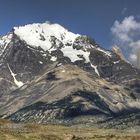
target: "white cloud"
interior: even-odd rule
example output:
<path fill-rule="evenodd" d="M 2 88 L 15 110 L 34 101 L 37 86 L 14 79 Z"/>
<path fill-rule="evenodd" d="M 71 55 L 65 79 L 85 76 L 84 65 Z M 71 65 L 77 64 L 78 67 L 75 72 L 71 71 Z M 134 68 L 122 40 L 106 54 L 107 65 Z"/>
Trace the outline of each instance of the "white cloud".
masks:
<path fill-rule="evenodd" d="M 140 40 L 136 40 L 138 41 L 134 41 L 129 44 L 132 48 L 133 46 L 135 50 L 136 49 L 140 47 Z"/>
<path fill-rule="evenodd" d="M 128 16 L 130 17 L 126 17 L 120 22 L 117 20 L 115 21 L 113 26 L 112 26 L 111 30 L 113 37 L 114 43 L 118 45 L 122 50 L 128 59 L 129 60 L 134 63 L 135 63 L 137 59 L 136 54 L 137 49 L 140 48 L 140 22 L 136 20 L 134 16 Z"/>
<path fill-rule="evenodd" d="M 135 63 L 137 59 L 137 58 L 136 54 L 130 54 L 130 58 L 133 63 Z"/>
<path fill-rule="evenodd" d="M 123 8 L 121 13 L 123 16 L 126 12 L 127 10 L 126 6 L 125 8 Z"/>

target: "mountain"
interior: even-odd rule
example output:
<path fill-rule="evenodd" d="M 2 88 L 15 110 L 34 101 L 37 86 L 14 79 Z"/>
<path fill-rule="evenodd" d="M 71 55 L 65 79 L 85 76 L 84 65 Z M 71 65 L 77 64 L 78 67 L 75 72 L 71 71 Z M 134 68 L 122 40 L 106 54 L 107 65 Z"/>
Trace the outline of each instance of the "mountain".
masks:
<path fill-rule="evenodd" d="M 112 125 L 117 122 L 125 120 L 126 124 L 125 126 L 133 126 L 135 123 L 135 127 L 140 125 L 140 101 L 139 103 L 140 95 L 140 70 L 136 68 L 131 64 L 121 57 L 119 52 L 108 50 L 101 47 L 91 38 L 85 35 L 75 34 L 58 24 L 47 22 L 45 23 L 39 23 L 29 24 L 24 26 L 14 27 L 10 32 L 5 35 L 0 37 L 0 114 L 1 117 L 10 119 L 14 121 L 45 123 L 51 122 L 52 123 L 64 123 L 68 124 L 79 123 L 77 124 L 87 123 L 103 127 L 116 127 Z M 133 120 L 134 124 L 130 124 Z"/>

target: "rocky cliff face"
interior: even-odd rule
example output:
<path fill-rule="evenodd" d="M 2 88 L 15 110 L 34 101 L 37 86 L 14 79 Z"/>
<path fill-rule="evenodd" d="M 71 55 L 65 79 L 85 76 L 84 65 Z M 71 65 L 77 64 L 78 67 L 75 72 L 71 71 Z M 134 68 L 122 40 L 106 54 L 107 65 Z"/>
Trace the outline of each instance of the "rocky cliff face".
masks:
<path fill-rule="evenodd" d="M 140 97 L 140 70 L 134 67 L 123 59 L 116 53 L 102 48 L 92 39 L 86 36 L 72 33 L 63 27 L 57 24 L 44 23 L 40 24 L 31 24 L 19 27 L 15 27 L 6 35 L 0 38 L 0 97 L 1 95 L 0 104 L 0 113 L 1 117 L 10 119 L 16 121 L 36 122 L 40 123 L 55 122 L 71 123 L 80 122 L 90 122 L 97 123 L 112 118 L 120 117 L 122 114 L 125 115 L 132 113 L 136 114 L 140 112 L 140 105 L 139 101 Z"/>

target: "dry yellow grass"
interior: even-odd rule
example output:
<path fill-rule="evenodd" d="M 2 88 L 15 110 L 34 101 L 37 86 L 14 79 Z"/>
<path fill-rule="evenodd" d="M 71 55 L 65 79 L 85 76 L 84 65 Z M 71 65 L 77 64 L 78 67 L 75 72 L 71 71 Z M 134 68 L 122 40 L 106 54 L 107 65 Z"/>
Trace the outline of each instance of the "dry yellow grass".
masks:
<path fill-rule="evenodd" d="M 31 124 L 16 124 L 8 121 L 2 120 L 0 122 L 4 122 L 5 123 L 0 123 L 0 140 L 140 140 L 140 135 L 136 133 L 116 130 L 94 129 L 96 128 L 85 127 L 71 126 L 71 127 L 59 125 L 49 125 Z"/>

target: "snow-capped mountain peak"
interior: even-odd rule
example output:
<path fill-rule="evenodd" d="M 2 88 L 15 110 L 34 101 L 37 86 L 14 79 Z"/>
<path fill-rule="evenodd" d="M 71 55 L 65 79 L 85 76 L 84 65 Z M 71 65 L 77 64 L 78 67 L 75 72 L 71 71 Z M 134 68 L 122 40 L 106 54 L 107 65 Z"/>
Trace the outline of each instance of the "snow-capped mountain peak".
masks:
<path fill-rule="evenodd" d="M 106 50 L 102 48 L 90 37 L 73 33 L 58 24 L 52 24 L 47 22 L 45 23 L 36 23 L 18 27 L 14 27 L 11 32 L 4 36 L 0 37 L 0 98 L 1 96 L 0 105 L 1 105 L 0 112 L 0 116 L 9 118 L 15 121 L 29 121 L 46 123 L 50 120 L 55 122 L 59 120 L 65 121 L 71 118 L 73 120 L 79 116 L 93 116 L 93 120 L 95 120 L 95 115 L 99 115 L 105 121 L 116 116 L 122 115 L 124 112 L 128 113 L 135 113 L 136 111 L 140 111 L 140 103 L 138 102 L 140 98 L 140 70 L 134 67 L 121 58 L 117 50 L 112 51 Z M 99 120 L 101 122 L 100 117 Z"/>
<path fill-rule="evenodd" d="M 40 46 L 44 51 L 49 50 L 52 46 L 51 42 L 50 41 L 53 36 L 55 37 L 64 44 L 71 43 L 73 43 L 75 39 L 79 36 L 79 34 L 75 34 L 69 31 L 60 25 L 58 24 L 51 24 L 47 22 L 45 23 L 38 23 L 30 24 L 23 26 L 18 27 L 14 27 L 14 33 L 19 36 L 21 40 L 24 40 L 27 44 L 35 47 L 39 47 Z"/>
<path fill-rule="evenodd" d="M 42 54 L 45 56 L 49 54 L 51 58 L 49 59 L 52 61 L 56 61 L 58 60 L 56 55 L 52 55 L 52 52 L 60 50 L 62 54 L 65 57 L 69 58 L 71 62 L 75 62 L 80 60 L 84 60 L 85 63 L 91 63 L 89 58 L 91 49 L 95 49 L 101 52 L 105 55 L 109 57 L 111 57 L 111 53 L 110 52 L 100 48 L 94 41 L 86 36 L 78 34 L 71 32 L 62 26 L 58 24 L 54 23 L 46 22 L 44 23 L 36 23 L 24 25 L 25 26 L 14 27 L 11 33 L 11 35 L 7 35 L 0 38 L 1 54 L 0 52 L 1 56 L 2 54 L 9 43 L 12 39 L 12 35 L 16 35 L 20 40 L 26 43 L 26 47 L 31 48 L 37 49 L 41 48 L 41 50 L 46 54 Z"/>
<path fill-rule="evenodd" d="M 89 54 L 90 54 L 88 51 L 75 49 L 74 50 L 73 45 L 76 39 L 77 38 L 81 36 L 80 34 L 76 34 L 69 31 L 60 25 L 55 23 L 56 24 L 51 24 L 50 22 L 47 22 L 43 23 L 38 23 L 30 24 L 23 26 L 18 27 L 14 27 L 14 32 L 21 40 L 25 41 L 28 45 L 33 47 L 36 48 L 41 47 L 44 51 L 48 51 L 51 55 L 51 52 L 57 50 L 61 43 L 61 49 L 59 48 L 63 54 L 65 56 L 69 58 L 70 58 L 71 62 L 74 62 L 78 60 L 82 60 L 84 59 L 86 63 L 90 62 L 89 58 Z M 82 58 L 78 56 L 84 56 Z M 54 61 L 54 59 L 51 59 L 52 60 Z M 55 59 L 56 61 L 57 59 L 57 58 Z M 53 55 L 52 57 L 54 57 Z"/>

